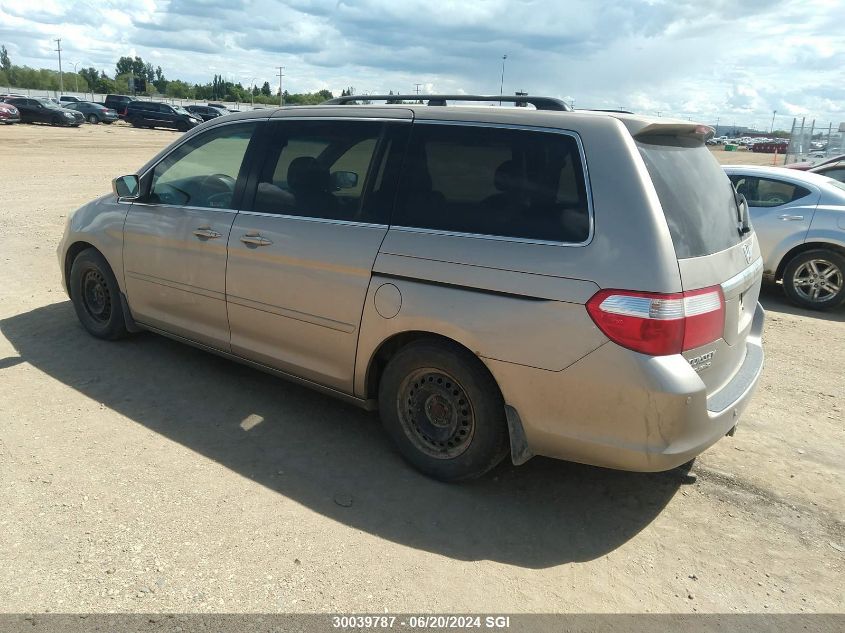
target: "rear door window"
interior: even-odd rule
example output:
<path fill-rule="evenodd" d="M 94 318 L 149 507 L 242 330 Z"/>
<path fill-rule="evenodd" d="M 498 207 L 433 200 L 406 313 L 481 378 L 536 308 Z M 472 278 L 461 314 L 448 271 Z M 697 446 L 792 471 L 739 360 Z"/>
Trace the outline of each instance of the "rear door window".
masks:
<path fill-rule="evenodd" d="M 777 207 L 798 200 L 810 194 L 809 190 L 803 187 L 776 179 L 764 178 L 752 176 L 731 176 L 731 180 L 740 194 L 744 195 L 750 207 Z"/>
<path fill-rule="evenodd" d="M 697 139 L 671 136 L 653 136 L 637 140 L 637 145 L 655 188 L 663 210 L 678 258 L 689 258 L 709 255 L 732 247 L 740 243 L 739 214 L 733 187 L 729 179 L 703 143 Z"/>
<path fill-rule="evenodd" d="M 415 124 L 405 163 L 392 224 L 403 227 L 564 243 L 582 243 L 588 239 L 590 227 L 588 199 L 584 168 L 576 138 L 567 134 L 481 126 Z"/>

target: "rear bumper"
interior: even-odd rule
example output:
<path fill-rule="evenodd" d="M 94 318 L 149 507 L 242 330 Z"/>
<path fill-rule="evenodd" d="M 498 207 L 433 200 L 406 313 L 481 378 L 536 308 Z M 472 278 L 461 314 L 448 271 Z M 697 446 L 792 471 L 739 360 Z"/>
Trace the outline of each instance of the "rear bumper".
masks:
<path fill-rule="evenodd" d="M 757 304 L 743 362 L 732 378 L 720 391 L 708 396 L 703 382 L 682 356 L 650 357 L 607 343 L 561 372 L 551 372 L 489 360 L 488 365 L 499 383 L 507 403 L 518 413 L 530 453 L 600 466 L 633 471 L 662 471 L 672 469 L 696 457 L 733 429 L 758 384 L 763 365 L 761 339 L 765 310 Z"/>

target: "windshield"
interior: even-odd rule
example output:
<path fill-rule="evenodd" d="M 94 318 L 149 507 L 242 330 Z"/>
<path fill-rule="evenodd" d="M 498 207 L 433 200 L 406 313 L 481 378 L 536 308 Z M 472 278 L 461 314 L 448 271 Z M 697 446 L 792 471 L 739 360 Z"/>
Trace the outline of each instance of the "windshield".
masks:
<path fill-rule="evenodd" d="M 44 106 L 44 107 L 52 109 L 62 109 L 62 107 L 55 103 L 49 100 L 45 99 L 38 99 L 36 100 Z"/>
<path fill-rule="evenodd" d="M 171 106 L 174 110 L 176 112 L 182 114 L 190 115 L 191 113 L 187 112 L 182 106 L 178 106 L 175 105 Z"/>

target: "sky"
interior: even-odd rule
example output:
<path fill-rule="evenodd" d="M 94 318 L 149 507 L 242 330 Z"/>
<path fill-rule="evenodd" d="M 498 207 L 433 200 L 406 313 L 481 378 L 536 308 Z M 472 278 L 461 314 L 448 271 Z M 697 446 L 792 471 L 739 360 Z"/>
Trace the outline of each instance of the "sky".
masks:
<path fill-rule="evenodd" d="M 821 124 L 845 122 L 845 0 L 181 0 L 0 0 L 0 39 L 15 64 L 57 68 L 54 38 L 62 38 L 64 69 L 93 66 L 113 76 L 115 63 L 121 55 L 139 56 L 164 70 L 166 78 L 205 83 L 216 73 L 236 82 L 278 85 L 277 66 L 284 66 L 283 87 L 290 92 L 310 92 L 327 88 L 336 94 L 349 85 L 358 93 L 414 92 L 416 83 L 425 92 L 499 94 L 504 54 L 504 93 L 519 91 L 562 98 L 580 108 L 623 108 L 646 114 L 682 117 L 709 123 L 749 125 L 768 130 L 776 110 L 775 129 L 790 129 L 794 117 L 808 117 Z"/>

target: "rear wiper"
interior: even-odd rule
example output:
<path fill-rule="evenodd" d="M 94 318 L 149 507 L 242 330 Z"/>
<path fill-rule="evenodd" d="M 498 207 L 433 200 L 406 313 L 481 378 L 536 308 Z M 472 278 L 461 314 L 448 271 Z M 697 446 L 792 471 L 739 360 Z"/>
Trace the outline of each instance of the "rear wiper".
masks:
<path fill-rule="evenodd" d="M 739 194 L 733 184 L 732 182 L 730 186 L 731 186 L 737 210 L 737 229 L 740 236 L 741 237 L 751 232 L 751 229 L 748 204 L 744 194 Z"/>

